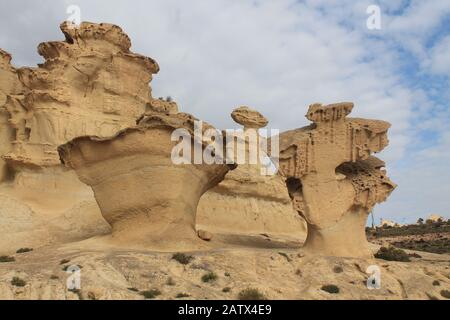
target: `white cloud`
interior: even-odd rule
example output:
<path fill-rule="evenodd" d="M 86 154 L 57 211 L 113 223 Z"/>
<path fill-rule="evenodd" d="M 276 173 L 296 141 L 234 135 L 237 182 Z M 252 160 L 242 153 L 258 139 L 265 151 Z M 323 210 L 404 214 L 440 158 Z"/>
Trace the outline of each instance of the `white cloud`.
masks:
<path fill-rule="evenodd" d="M 264 1 L 142 1 L 138 0 L 131 2 L 70 0 L 64 2 L 45 2 L 39 5 L 29 0 L 27 6 L 12 4 L 0 13 L 0 27 L 5 34 L 0 38 L 0 46 L 13 53 L 16 63 L 37 63 L 35 48 L 38 41 L 62 39 L 57 29 L 60 22 L 66 18 L 66 5 L 79 4 L 83 20 L 119 24 L 133 41 L 132 50 L 156 59 L 162 69 L 152 82 L 153 92 L 156 97 L 170 95 L 179 102 L 181 109 L 222 128 L 235 127 L 228 114 L 238 105 L 248 105 L 261 111 L 269 120 L 272 127 L 284 130 L 302 126 L 308 122 L 304 117 L 309 104 L 315 102 L 330 103 L 340 101 L 355 101 L 354 116 L 381 118 L 391 122 L 390 145 L 381 156 L 395 167 L 396 161 L 407 158 L 406 150 L 413 144 L 418 129 L 410 124 L 419 116 L 412 109 L 431 104 L 421 89 L 407 87 L 398 71 L 398 53 L 391 47 L 401 45 L 419 55 L 426 55 L 425 40 L 430 31 L 437 25 L 448 8 L 443 1 L 412 2 L 411 7 L 399 18 L 390 13 L 402 7 L 403 1 L 381 1 L 382 17 L 382 30 L 369 32 L 366 28 L 366 8 L 373 1 L 347 1 L 332 3 L 325 1 L 309 1 L 301 2 L 290 0 Z M 429 186 L 413 186 L 407 178 L 411 177 L 411 170 L 406 168 L 398 172 L 391 172 L 397 182 L 406 181 L 407 186 L 399 188 L 384 207 L 394 219 L 397 215 L 389 209 L 400 211 L 413 192 Z M 439 46 L 431 59 L 442 64 Z M 439 175 L 433 168 L 427 168 L 430 176 Z M 432 178 L 424 182 L 432 186 Z M 442 189 L 436 193 L 444 198 Z M 427 206 L 425 198 L 420 206 Z"/>
<path fill-rule="evenodd" d="M 445 37 L 432 48 L 430 54 L 429 65 L 429 69 L 432 73 L 450 76 L 450 36 Z"/>

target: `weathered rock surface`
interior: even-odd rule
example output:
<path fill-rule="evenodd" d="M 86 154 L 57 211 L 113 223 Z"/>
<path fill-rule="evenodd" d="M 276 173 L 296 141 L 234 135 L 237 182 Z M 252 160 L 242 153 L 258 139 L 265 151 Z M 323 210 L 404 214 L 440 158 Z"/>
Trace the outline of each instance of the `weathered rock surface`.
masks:
<path fill-rule="evenodd" d="M 11 55 L 8 53 L 0 49 L 0 155 L 6 154 L 11 150 L 14 137 L 14 132 L 13 128 L 9 122 L 10 115 L 6 107 L 7 103 L 11 100 L 10 96 L 20 95 L 23 90 L 23 84 L 19 81 L 16 69 L 11 64 Z M 9 171 L 4 160 L 0 158 L 0 182 L 8 178 L 9 174 Z"/>
<path fill-rule="evenodd" d="M 57 146 L 79 136 L 94 135 L 101 137 L 114 135 L 118 130 L 135 125 L 137 117 L 159 103 L 153 101 L 149 84 L 153 75 L 160 69 L 155 61 L 130 51 L 130 39 L 117 25 L 83 22 L 77 29 L 66 23 L 61 24 L 61 29 L 65 36 L 65 41 L 54 41 L 42 43 L 38 46 L 38 52 L 46 60 L 36 68 L 15 68 L 10 65 L 11 56 L 0 50 L 0 183 L 0 195 L 10 199 L 3 204 L 0 216 L 0 225 L 7 226 L 8 232 L 0 234 L 0 249 L 6 248 L 8 243 L 17 236 L 21 246 L 25 243 L 35 246 L 87 237 L 107 232 L 109 227 L 102 217 L 94 199 L 91 189 L 79 181 L 74 173 L 67 170 L 60 165 Z M 15 217 L 29 214 L 25 208 L 30 208 L 32 227 L 24 230 L 26 224 L 19 227 L 20 222 L 14 223 Z M 67 213 L 75 211 L 81 211 L 74 215 Z"/>
<path fill-rule="evenodd" d="M 241 164 L 234 170 L 229 172 L 220 184 L 203 195 L 199 203 L 197 219 L 197 228 L 201 228 L 218 233 L 259 234 L 265 234 L 271 236 L 286 236 L 302 240 L 306 238 L 306 225 L 304 219 L 299 216 L 293 208 L 283 180 L 279 175 L 264 175 L 262 171 L 263 167 L 257 152 L 255 161 L 250 161 L 249 152 L 249 142 L 253 141 L 255 145 L 262 139 L 257 130 L 268 125 L 267 119 L 257 111 L 247 107 L 239 107 L 231 113 L 232 118 L 238 123 L 244 126 L 243 133 L 254 134 L 254 139 L 242 140 L 246 136 L 236 137 L 235 153 L 231 157 L 234 161 L 238 157 L 237 152 L 240 143 L 245 151 L 245 163 Z"/>
<path fill-rule="evenodd" d="M 219 183 L 230 169 L 225 163 L 221 164 L 195 164 L 191 162 L 184 164 L 175 164 L 172 158 L 173 151 L 178 142 L 171 138 L 173 130 L 182 129 L 187 130 L 192 159 L 194 159 L 194 150 L 199 147 L 203 151 L 209 145 L 194 136 L 194 123 L 197 119 L 185 113 L 170 114 L 148 113 L 139 119 L 137 126 L 127 128 L 108 138 L 100 138 L 92 136 L 79 137 L 58 148 L 63 163 L 68 167 L 74 169 L 81 181 L 92 187 L 103 216 L 112 227 L 112 241 L 122 244 L 136 244 L 159 250 L 191 250 L 204 246 L 195 231 L 195 219 L 198 202 L 202 194 Z M 206 130 L 213 127 L 204 124 L 202 129 Z"/>
<path fill-rule="evenodd" d="M 396 185 L 387 178 L 383 162 L 370 154 L 381 151 L 388 143 L 387 131 L 391 124 L 383 121 L 347 118 L 353 107 L 353 103 L 341 103 L 324 106 L 319 104 L 310 105 L 306 118 L 314 122 L 309 126 L 280 134 L 279 172 L 286 178 L 286 182 L 295 210 L 306 219 L 308 232 L 304 248 L 310 253 L 335 256 L 370 257 L 371 253 L 368 247 L 364 229 L 368 214 L 376 203 L 384 201 L 389 195 Z"/>
<path fill-rule="evenodd" d="M 37 68 L 22 68 L 15 70 L 23 88 L 17 96 L 9 95 L 5 107 L 10 117 L 9 121 L 15 132 L 12 150 L 2 157 L 13 166 L 45 166 L 60 165 L 56 150 L 57 146 L 78 136 L 88 135 L 109 136 L 121 129 L 134 124 L 137 117 L 144 112 L 151 99 L 151 90 L 149 86 L 153 74 L 158 72 L 159 68 L 156 62 L 150 58 L 130 52 L 131 43 L 127 35 L 117 26 L 108 24 L 96 24 L 84 22 L 76 29 L 65 23 L 61 24 L 61 29 L 67 40 L 41 43 L 38 47 L 38 52 L 46 61 Z"/>
<path fill-rule="evenodd" d="M 428 300 L 433 299 L 446 300 L 441 291 L 450 289 L 449 255 L 441 255 L 419 252 L 423 258 L 413 258 L 413 262 L 399 262 L 376 259 L 367 259 L 309 256 L 304 254 L 297 248 L 272 249 L 238 248 L 230 246 L 229 250 L 211 250 L 192 253 L 193 259 L 188 265 L 183 265 L 171 258 L 173 254 L 144 251 L 128 251 L 113 249 L 92 248 L 79 243 L 74 248 L 60 247 L 50 247 L 23 254 L 15 254 L 16 262 L 0 263 L 0 299 L 121 299 L 140 300 L 145 298 L 139 292 L 156 288 L 162 292 L 156 299 L 175 299 L 180 292 L 190 295 L 186 299 L 237 299 L 240 291 L 249 288 L 255 288 L 269 299 L 339 299 L 390 300 L 414 299 Z M 67 290 L 66 281 L 69 276 L 62 268 L 71 265 L 81 265 L 81 291 L 77 294 Z M 379 266 L 381 273 L 381 289 L 369 290 L 366 285 L 370 274 L 365 271 L 372 265 Z M 215 281 L 205 284 L 201 279 L 206 272 L 214 272 L 219 277 Z M 19 277 L 27 283 L 24 287 L 16 287 L 10 284 L 13 277 Z M 336 285 L 340 293 L 332 294 L 320 289 L 326 285 Z M 60 261 L 64 259 L 70 261 L 61 266 Z M 231 288 L 226 292 L 222 291 L 226 287 Z M 170 279 L 172 285 L 167 284 Z"/>

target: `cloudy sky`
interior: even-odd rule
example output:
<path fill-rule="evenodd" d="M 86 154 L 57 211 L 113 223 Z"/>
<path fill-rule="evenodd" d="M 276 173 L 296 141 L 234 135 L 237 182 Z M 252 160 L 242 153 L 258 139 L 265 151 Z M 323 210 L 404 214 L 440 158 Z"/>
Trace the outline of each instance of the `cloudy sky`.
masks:
<path fill-rule="evenodd" d="M 275 1 L 235 0 L 82 1 L 18 0 L 11 2 L 0 0 L 0 47 L 11 53 L 16 66 L 33 66 L 42 61 L 35 49 L 40 42 L 63 39 L 58 25 L 70 16 L 66 11 L 71 4 L 79 6 L 82 21 L 114 23 L 122 27 L 132 40 L 132 51 L 157 59 L 161 69 L 152 82 L 154 97 L 171 95 L 183 110 L 222 128 L 231 128 L 235 126 L 228 114 L 236 107 L 244 104 L 257 109 L 270 120 L 270 127 L 284 130 L 303 126 L 308 123 L 304 116 L 308 105 L 315 102 L 328 103 L 351 100 L 355 103 L 354 116 L 384 119 L 392 123 L 389 147 L 379 155 L 388 162 L 388 174 L 399 185 L 387 202 L 375 208 L 375 219 L 387 218 L 402 222 L 411 222 L 435 212 L 450 219 L 450 0 L 404 1 L 400 0 L 364 1 L 279 0 Z M 372 4 L 380 7 L 381 29 L 369 29 L 367 8 Z"/>

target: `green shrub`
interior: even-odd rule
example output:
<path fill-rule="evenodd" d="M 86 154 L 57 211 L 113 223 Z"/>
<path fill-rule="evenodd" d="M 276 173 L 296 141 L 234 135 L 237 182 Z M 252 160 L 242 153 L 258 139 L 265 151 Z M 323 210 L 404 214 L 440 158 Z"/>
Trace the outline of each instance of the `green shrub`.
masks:
<path fill-rule="evenodd" d="M 15 260 L 15 258 L 14 257 L 6 256 L 0 256 L 0 262 L 14 262 Z"/>
<path fill-rule="evenodd" d="M 217 280 L 218 276 L 213 272 L 209 272 L 205 274 L 204 274 L 201 279 L 202 281 L 206 283 L 211 282 Z"/>
<path fill-rule="evenodd" d="M 438 280 L 434 280 L 432 284 L 434 286 L 440 286 L 440 282 Z"/>
<path fill-rule="evenodd" d="M 321 287 L 321 290 L 325 291 L 331 294 L 338 294 L 340 290 L 338 289 L 340 288 L 335 285 L 331 284 L 327 285 L 325 285 Z"/>
<path fill-rule="evenodd" d="M 178 293 L 176 296 L 176 298 L 185 298 L 190 297 L 190 295 L 185 293 Z"/>
<path fill-rule="evenodd" d="M 185 265 L 189 264 L 194 258 L 193 256 L 188 255 L 181 253 L 175 253 L 174 255 L 173 253 L 172 259 L 177 261 L 182 264 Z"/>
<path fill-rule="evenodd" d="M 50 279 L 54 280 L 59 279 L 59 277 L 55 275 L 51 275 L 50 278 Z"/>
<path fill-rule="evenodd" d="M 231 291 L 231 288 L 230 287 L 226 287 L 222 289 L 222 292 L 227 293 Z"/>
<path fill-rule="evenodd" d="M 391 246 L 392 247 L 385 248 L 387 247 L 381 247 L 379 250 L 375 255 L 376 258 L 392 261 L 410 262 L 411 261 L 409 256 L 408 255 L 405 251 Z"/>
<path fill-rule="evenodd" d="M 157 289 L 152 289 L 148 290 L 140 292 L 141 296 L 142 295 L 147 299 L 153 299 L 161 294 L 161 291 Z"/>
<path fill-rule="evenodd" d="M 239 300 L 265 300 L 267 299 L 263 293 L 262 293 L 257 289 L 252 288 L 248 288 L 239 292 L 238 297 Z"/>
<path fill-rule="evenodd" d="M 135 292 L 139 292 L 139 290 L 138 289 L 134 287 L 129 287 L 131 288 L 126 288 L 129 290 Z"/>
<path fill-rule="evenodd" d="M 26 285 L 26 281 L 18 277 L 13 277 L 11 281 L 11 284 L 18 287 L 24 287 Z"/>
<path fill-rule="evenodd" d="M 450 299 L 450 291 L 448 290 L 441 290 L 440 292 L 441 296 L 442 296 L 447 299 Z"/>
<path fill-rule="evenodd" d="M 33 249 L 31 248 L 21 248 L 17 250 L 16 253 L 21 254 L 19 253 L 24 253 L 33 251 Z"/>
<path fill-rule="evenodd" d="M 341 273 L 343 272 L 343 268 L 340 266 L 334 266 L 333 271 L 335 273 Z"/>

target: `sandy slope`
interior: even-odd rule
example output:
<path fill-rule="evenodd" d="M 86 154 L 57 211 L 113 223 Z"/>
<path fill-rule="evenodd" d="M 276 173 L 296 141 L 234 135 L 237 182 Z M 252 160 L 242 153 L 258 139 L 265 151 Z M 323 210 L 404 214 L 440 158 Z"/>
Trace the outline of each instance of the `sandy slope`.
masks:
<path fill-rule="evenodd" d="M 368 260 L 324 257 L 308 257 L 303 254 L 297 243 L 271 240 L 261 236 L 250 237 L 216 236 L 216 244 L 221 242 L 228 249 L 214 249 L 207 251 L 189 253 L 195 257 L 188 265 L 183 265 L 172 259 L 172 253 L 161 253 L 129 248 L 117 249 L 92 245 L 92 242 L 80 242 L 64 245 L 43 247 L 34 251 L 15 255 L 16 262 L 0 263 L 0 299 L 144 299 L 139 293 L 128 289 L 135 288 L 140 291 L 156 288 L 162 292 L 158 299 L 174 299 L 178 293 L 185 293 L 196 299 L 235 299 L 241 290 L 250 287 L 259 289 L 270 299 L 446 299 L 440 294 L 441 290 L 450 290 L 450 255 L 420 253 L 422 257 L 411 262 L 392 262 L 375 259 Z M 66 287 L 66 279 L 69 275 L 61 268 L 71 264 L 81 265 L 81 290 L 79 294 L 69 292 Z M 365 286 L 368 275 L 365 271 L 369 265 L 378 265 L 381 270 L 381 290 L 370 290 Z M 217 273 L 218 279 L 210 283 L 202 283 L 201 276 L 210 271 Z M 331 294 L 321 290 L 322 285 L 335 284 L 341 291 L 337 294 Z M 15 275 L 26 281 L 25 287 L 13 287 L 10 282 Z M 63 258 L 71 261 L 63 265 L 59 264 Z M 229 293 L 221 291 L 226 287 L 230 287 Z M 342 272 L 335 270 L 335 266 L 341 266 Z M 377 250 L 377 245 L 372 245 L 373 250 Z M 433 284 L 436 279 L 440 285 Z"/>

